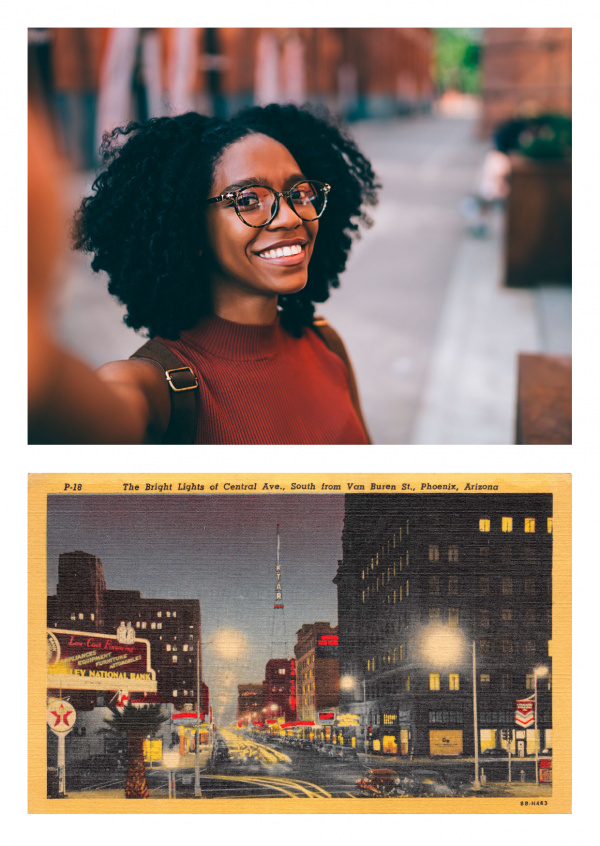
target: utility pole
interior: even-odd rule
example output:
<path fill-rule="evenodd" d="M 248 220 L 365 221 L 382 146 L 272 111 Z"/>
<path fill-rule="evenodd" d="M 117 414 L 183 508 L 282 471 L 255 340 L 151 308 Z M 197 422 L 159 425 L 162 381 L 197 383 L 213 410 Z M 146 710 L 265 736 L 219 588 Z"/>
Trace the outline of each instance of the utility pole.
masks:
<path fill-rule="evenodd" d="M 201 701 L 200 684 L 200 650 L 201 646 L 200 635 L 200 624 L 198 624 L 198 632 L 196 653 L 196 688 L 197 692 L 196 709 L 196 729 L 195 752 L 195 779 L 194 794 L 195 798 L 202 798 L 200 782 L 200 705 Z"/>
<path fill-rule="evenodd" d="M 474 788 L 479 790 L 481 786 L 479 778 L 479 744 L 478 729 L 477 706 L 476 664 L 476 647 L 475 640 L 472 641 L 472 663 L 473 685 L 473 713 L 474 735 L 474 755 L 475 769 Z"/>

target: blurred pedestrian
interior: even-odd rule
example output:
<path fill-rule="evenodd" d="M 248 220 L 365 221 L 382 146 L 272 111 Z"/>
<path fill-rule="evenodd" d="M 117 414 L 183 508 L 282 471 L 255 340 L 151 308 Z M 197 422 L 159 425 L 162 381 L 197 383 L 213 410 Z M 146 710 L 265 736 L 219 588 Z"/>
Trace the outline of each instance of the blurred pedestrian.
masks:
<path fill-rule="evenodd" d="M 370 224 L 365 207 L 376 202 L 376 181 L 370 164 L 343 130 L 332 121 L 292 105 L 249 109 L 228 122 L 192 113 L 119 127 L 104 138 L 103 155 L 106 168 L 94 182 L 94 193 L 83 201 L 75 220 L 74 245 L 93 254 L 92 269 L 108 273 L 109 291 L 128 307 L 125 322 L 135 330 L 146 329 L 151 339 L 130 360 L 107 363 L 80 389 L 83 394 L 99 380 L 111 396 L 112 419 L 100 412 L 91 432 L 84 427 L 80 440 L 120 443 L 307 444 L 368 444 L 352 370 L 339 336 L 324 321 L 316 320 L 314 303 L 325 302 L 343 270 L 358 224 Z"/>

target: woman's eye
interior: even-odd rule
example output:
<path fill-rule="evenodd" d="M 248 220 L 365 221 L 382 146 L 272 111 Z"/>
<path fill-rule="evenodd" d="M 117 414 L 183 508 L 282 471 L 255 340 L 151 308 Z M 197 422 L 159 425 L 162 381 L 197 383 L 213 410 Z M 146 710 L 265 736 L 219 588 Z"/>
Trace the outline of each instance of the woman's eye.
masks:
<path fill-rule="evenodd" d="M 255 193 L 249 193 L 247 194 L 243 194 L 238 197 L 238 207 L 246 209 L 251 208 L 260 204 L 260 200 Z"/>

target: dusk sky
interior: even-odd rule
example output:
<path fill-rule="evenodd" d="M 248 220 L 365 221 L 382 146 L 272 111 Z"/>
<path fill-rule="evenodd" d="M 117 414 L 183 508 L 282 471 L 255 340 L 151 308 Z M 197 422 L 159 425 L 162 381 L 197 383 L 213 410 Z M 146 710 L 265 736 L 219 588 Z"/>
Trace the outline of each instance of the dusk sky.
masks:
<path fill-rule="evenodd" d="M 209 686 L 213 706 L 220 702 L 223 719 L 234 719 L 238 682 L 262 682 L 266 662 L 272 657 L 292 657 L 296 633 L 302 624 L 322 621 L 337 624 L 337 591 L 332 581 L 342 554 L 341 538 L 344 512 L 344 495 L 112 495 L 49 495 L 48 500 L 48 594 L 56 593 L 59 554 L 78 549 L 98 556 L 102 561 L 108 589 L 137 589 L 147 598 L 200 598 L 202 619 L 204 680 Z M 276 523 L 280 525 L 284 612 L 274 611 L 276 544 Z M 224 640 L 233 647 L 228 655 L 216 653 L 224 630 L 230 630 Z M 284 655 L 283 622 L 288 652 Z"/>

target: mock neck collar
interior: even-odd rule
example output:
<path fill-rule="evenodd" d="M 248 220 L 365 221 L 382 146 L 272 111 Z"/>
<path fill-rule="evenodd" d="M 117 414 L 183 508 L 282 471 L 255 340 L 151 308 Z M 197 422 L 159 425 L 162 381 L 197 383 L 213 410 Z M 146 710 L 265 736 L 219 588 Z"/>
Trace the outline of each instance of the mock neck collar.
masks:
<path fill-rule="evenodd" d="M 205 351 L 219 358 L 231 360 L 258 360 L 272 357 L 280 351 L 285 334 L 280 324 L 279 314 L 273 323 L 265 325 L 247 324 L 233 322 L 213 314 L 202 318 L 194 328 L 181 332 L 180 338 L 185 344 Z"/>

